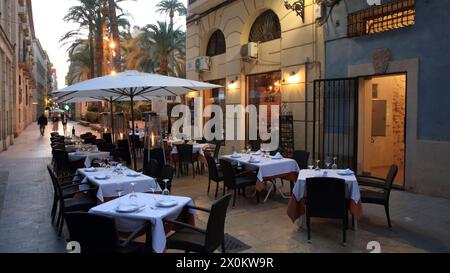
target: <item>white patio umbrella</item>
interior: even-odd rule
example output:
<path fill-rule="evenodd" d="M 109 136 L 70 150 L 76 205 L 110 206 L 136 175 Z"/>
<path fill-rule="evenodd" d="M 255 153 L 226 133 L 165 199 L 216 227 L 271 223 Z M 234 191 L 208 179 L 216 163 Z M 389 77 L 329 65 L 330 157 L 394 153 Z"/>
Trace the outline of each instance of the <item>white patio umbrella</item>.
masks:
<path fill-rule="evenodd" d="M 139 100 L 147 100 L 151 97 L 157 97 L 180 96 L 193 91 L 201 91 L 207 89 L 221 88 L 221 86 L 190 80 L 153 74 L 145 73 L 134 71 L 125 71 L 125 72 L 92 79 L 82 82 L 73 85 L 54 92 L 54 94 L 58 96 L 60 100 L 69 97 L 74 99 L 78 97 L 91 98 L 128 98 L 131 104 L 132 134 L 132 143 L 134 163 L 136 169 L 136 154 L 134 140 L 135 136 L 134 101 Z"/>
<path fill-rule="evenodd" d="M 53 109 L 49 112 L 54 113 L 64 113 L 65 111 L 61 109 Z"/>

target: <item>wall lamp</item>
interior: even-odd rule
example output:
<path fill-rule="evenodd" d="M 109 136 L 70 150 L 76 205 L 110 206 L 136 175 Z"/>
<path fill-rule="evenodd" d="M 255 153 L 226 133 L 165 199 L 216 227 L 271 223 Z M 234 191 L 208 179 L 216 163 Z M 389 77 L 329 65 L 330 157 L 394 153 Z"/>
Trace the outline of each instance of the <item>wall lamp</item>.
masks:
<path fill-rule="evenodd" d="M 238 78 L 237 76 L 235 80 L 231 80 L 228 85 L 228 89 L 237 89 L 238 85 Z"/>
<path fill-rule="evenodd" d="M 290 4 L 288 0 L 284 0 L 285 9 L 294 11 L 298 14 L 296 15 L 302 18 L 302 22 L 304 23 L 305 19 L 305 1 L 303 0 L 298 0 L 296 1 L 292 4 Z"/>

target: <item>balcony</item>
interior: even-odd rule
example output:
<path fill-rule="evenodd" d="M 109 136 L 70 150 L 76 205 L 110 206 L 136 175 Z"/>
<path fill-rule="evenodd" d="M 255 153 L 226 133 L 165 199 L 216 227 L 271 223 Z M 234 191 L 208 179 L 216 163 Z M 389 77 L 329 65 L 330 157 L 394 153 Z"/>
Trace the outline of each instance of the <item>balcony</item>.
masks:
<path fill-rule="evenodd" d="M 192 15 L 195 14 L 200 14 L 226 1 L 222 0 L 189 0 L 188 3 L 188 13 Z"/>

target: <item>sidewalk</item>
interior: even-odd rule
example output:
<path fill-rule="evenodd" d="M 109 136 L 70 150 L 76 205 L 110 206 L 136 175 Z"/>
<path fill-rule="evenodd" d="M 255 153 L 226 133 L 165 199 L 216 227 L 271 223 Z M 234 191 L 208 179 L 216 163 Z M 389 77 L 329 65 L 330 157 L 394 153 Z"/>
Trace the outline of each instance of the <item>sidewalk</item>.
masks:
<path fill-rule="evenodd" d="M 31 124 L 15 141 L 15 145 L 10 147 L 9 150 L 0 153 L 0 252 L 27 253 L 52 253 L 65 251 L 65 243 L 58 239 L 54 228 L 50 222 L 49 212 L 53 198 L 53 191 L 46 168 L 51 159 L 50 134 L 51 126 L 47 126 L 45 136 L 41 138 L 37 124 Z M 77 133 L 90 130 L 76 125 Z M 71 132 L 73 124 L 69 124 L 67 129 Z M 59 133 L 63 134 L 61 125 Z"/>

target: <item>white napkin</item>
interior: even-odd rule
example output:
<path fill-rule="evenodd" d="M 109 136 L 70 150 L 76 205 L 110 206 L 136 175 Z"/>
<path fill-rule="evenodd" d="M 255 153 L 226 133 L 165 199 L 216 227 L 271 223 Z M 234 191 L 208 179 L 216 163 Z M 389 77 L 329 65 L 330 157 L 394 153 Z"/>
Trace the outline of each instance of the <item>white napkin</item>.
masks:
<path fill-rule="evenodd" d="M 272 158 L 277 159 L 283 159 L 283 157 L 279 152 Z"/>
<path fill-rule="evenodd" d="M 233 152 L 232 156 L 234 157 L 238 157 L 240 155 L 236 152 Z"/>
<path fill-rule="evenodd" d="M 255 155 L 261 155 L 261 150 L 259 150 L 255 153 L 253 154 Z"/>
<path fill-rule="evenodd" d="M 255 157 L 251 156 L 249 160 L 249 162 L 256 162 L 257 161 Z"/>

